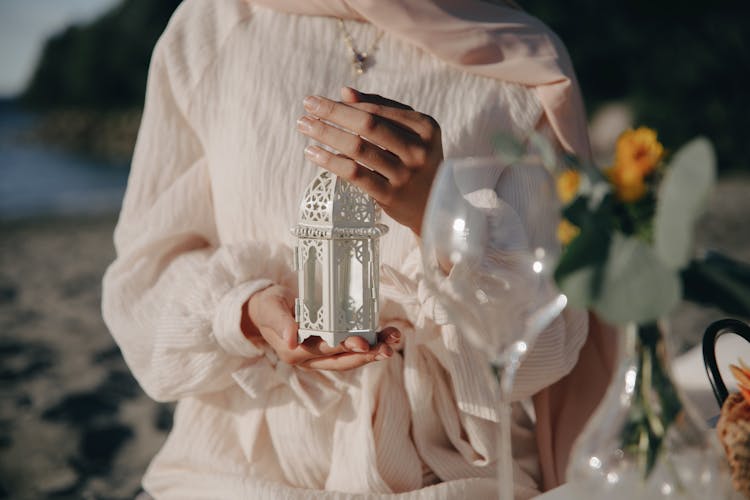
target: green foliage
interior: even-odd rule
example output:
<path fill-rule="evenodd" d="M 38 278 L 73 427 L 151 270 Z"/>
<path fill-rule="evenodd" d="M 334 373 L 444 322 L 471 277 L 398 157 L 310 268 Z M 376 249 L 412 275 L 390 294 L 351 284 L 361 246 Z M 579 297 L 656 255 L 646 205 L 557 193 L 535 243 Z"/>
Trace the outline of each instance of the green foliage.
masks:
<path fill-rule="evenodd" d="M 39 64 L 28 87 L 21 97 L 23 102 L 31 107 L 44 109 L 70 107 L 99 108 L 108 109 L 141 106 L 144 98 L 146 79 L 149 59 L 155 43 L 180 0 L 125 0 L 110 12 L 88 25 L 71 27 L 50 39 L 46 44 Z"/>
<path fill-rule="evenodd" d="M 633 327 L 637 329 L 636 355 L 636 378 L 632 395 L 633 399 L 622 436 L 622 448 L 633 454 L 637 459 L 642 478 L 647 479 L 653 471 L 668 430 L 673 424 L 683 410 L 676 388 L 665 370 L 663 338 L 659 331 L 659 326 L 653 322 Z"/>
<path fill-rule="evenodd" d="M 628 237 L 616 232 L 609 247 L 609 253 L 604 269 L 600 291 L 591 306 L 602 318 L 613 324 L 625 324 L 632 321 L 641 324 L 653 322 L 669 313 L 681 301 L 682 291 L 679 275 L 664 264 L 650 245 L 635 237 Z"/>
<path fill-rule="evenodd" d="M 609 224 L 611 218 L 609 212 L 605 209 L 593 212 L 588 211 L 586 200 L 581 197 L 565 209 L 563 215 L 574 224 L 580 227 L 580 233 L 566 248 L 555 271 L 555 277 L 561 289 L 566 295 L 571 305 L 581 308 L 587 308 L 594 302 L 600 293 L 604 268 L 609 251 L 612 235 L 612 231 Z"/>
<path fill-rule="evenodd" d="M 654 223 L 654 240 L 655 248 L 661 260 L 673 269 L 682 269 L 691 258 L 695 223 L 701 214 L 715 182 L 716 172 L 714 152 L 710 142 L 704 138 L 698 138 L 685 145 L 675 154 L 660 186 Z"/>
<path fill-rule="evenodd" d="M 708 306 L 718 307 L 728 314 L 744 317 L 750 317 L 750 265 L 732 259 L 717 253 L 709 253 L 699 259 L 695 259 L 682 271 L 681 275 L 685 290 L 685 299 Z"/>
<path fill-rule="evenodd" d="M 496 155 L 505 162 L 509 164 L 512 164 L 518 161 L 525 155 L 526 149 L 523 143 L 510 134 L 501 133 L 495 135 L 493 139 L 493 145 Z"/>
<path fill-rule="evenodd" d="M 614 100 L 623 100 L 633 105 L 637 124 L 645 124 L 658 130 L 664 144 L 683 144 L 696 135 L 708 136 L 716 146 L 720 169 L 738 168 L 750 171 L 750 143 L 746 139 L 746 110 L 750 109 L 750 94 L 746 88 L 746 75 L 750 66 L 750 40 L 747 36 L 747 21 L 750 17 L 750 5 L 746 2 L 684 2 L 676 0 L 618 2 L 590 0 L 551 1 L 547 0 L 521 0 L 524 8 L 544 21 L 558 33 L 568 47 L 580 81 L 589 111 L 595 111 L 601 104 Z"/>
<path fill-rule="evenodd" d="M 580 229 L 579 234 L 565 247 L 555 272 L 555 278 L 561 290 L 575 307 L 592 309 L 608 322 L 623 325 L 628 323 L 649 324 L 666 315 L 683 299 L 719 307 L 731 315 L 750 316 L 750 266 L 718 254 L 710 254 L 692 261 L 694 226 L 713 187 L 716 175 L 715 158 L 710 141 L 698 137 L 678 151 L 669 165 L 662 167 L 666 174 L 652 179 L 659 188 L 635 202 L 622 202 L 608 191 L 599 203 L 592 203 L 600 181 L 584 175 L 591 188 L 579 188 L 578 196 L 563 209 L 562 216 Z M 576 165 L 574 161 L 569 165 L 586 173 L 586 166 Z"/>

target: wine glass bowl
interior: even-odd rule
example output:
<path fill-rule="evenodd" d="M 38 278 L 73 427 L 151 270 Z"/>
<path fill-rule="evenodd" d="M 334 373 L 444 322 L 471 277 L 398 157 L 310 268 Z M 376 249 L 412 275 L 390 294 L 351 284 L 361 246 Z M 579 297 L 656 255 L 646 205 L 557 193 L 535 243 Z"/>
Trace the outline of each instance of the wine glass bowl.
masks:
<path fill-rule="evenodd" d="M 422 227 L 422 256 L 426 285 L 444 311 L 445 322 L 453 324 L 475 348 L 485 353 L 498 374 L 500 393 L 498 411 L 500 417 L 499 452 L 499 495 L 501 499 L 512 498 L 512 460 L 510 446 L 510 399 L 516 370 L 540 333 L 560 314 L 568 301 L 554 286 L 553 273 L 560 249 L 556 236 L 560 210 L 553 176 L 538 157 L 526 156 L 511 163 L 498 157 L 446 159 L 438 171 L 431 190 Z"/>
<path fill-rule="evenodd" d="M 509 346 L 517 342 L 532 343 L 534 336 L 546 327 L 564 305 L 565 299 L 552 284 L 552 273 L 560 250 L 554 236 L 559 210 L 551 176 L 543 165 L 527 161 L 509 165 L 495 157 L 446 160 L 436 176 L 423 223 L 422 248 L 425 278 L 428 286 L 451 319 L 473 345 L 487 354 L 491 363 L 498 366 L 505 364 Z M 537 221 L 541 221 L 547 228 L 539 227 Z"/>

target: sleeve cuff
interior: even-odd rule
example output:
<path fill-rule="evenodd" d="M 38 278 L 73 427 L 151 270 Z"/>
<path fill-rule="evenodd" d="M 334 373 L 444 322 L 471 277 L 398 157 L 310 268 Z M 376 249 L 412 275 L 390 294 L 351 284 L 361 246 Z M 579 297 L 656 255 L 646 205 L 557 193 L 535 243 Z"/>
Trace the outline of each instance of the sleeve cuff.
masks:
<path fill-rule="evenodd" d="M 254 294 L 274 284 L 272 280 L 263 279 L 246 282 L 231 289 L 218 303 L 213 321 L 213 333 L 219 345 L 230 354 L 245 357 L 255 357 L 263 354 L 263 351 L 258 348 L 249 340 L 245 337 L 241 329 L 242 305 Z"/>

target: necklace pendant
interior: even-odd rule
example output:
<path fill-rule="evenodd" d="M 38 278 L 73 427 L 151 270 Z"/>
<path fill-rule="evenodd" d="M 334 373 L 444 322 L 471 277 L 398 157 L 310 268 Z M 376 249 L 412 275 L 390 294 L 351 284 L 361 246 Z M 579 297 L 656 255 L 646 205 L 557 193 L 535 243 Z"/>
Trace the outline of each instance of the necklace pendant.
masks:
<path fill-rule="evenodd" d="M 360 51 L 355 47 L 353 38 L 346 28 L 343 19 L 339 18 L 338 21 L 339 27 L 344 41 L 351 52 L 351 62 L 353 73 L 355 78 L 365 73 L 370 65 L 375 64 L 369 57 L 377 48 L 379 42 L 384 33 L 382 30 L 378 32 L 370 47 L 367 51 Z"/>
<path fill-rule="evenodd" d="M 365 71 L 365 66 L 367 59 L 367 54 L 363 53 L 355 52 L 352 58 L 352 64 L 354 71 L 356 75 L 362 75 Z"/>

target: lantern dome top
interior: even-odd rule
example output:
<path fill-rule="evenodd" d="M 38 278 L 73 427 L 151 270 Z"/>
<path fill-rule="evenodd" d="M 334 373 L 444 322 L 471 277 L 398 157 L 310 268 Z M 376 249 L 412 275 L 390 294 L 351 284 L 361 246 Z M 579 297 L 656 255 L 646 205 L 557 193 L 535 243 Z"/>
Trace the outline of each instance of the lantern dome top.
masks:
<path fill-rule="evenodd" d="M 388 227 L 379 223 L 380 209 L 371 197 L 354 185 L 323 169 L 313 180 L 306 189 L 300 205 L 299 223 L 292 231 L 297 237 L 318 238 L 359 238 L 378 237 L 388 232 Z"/>

